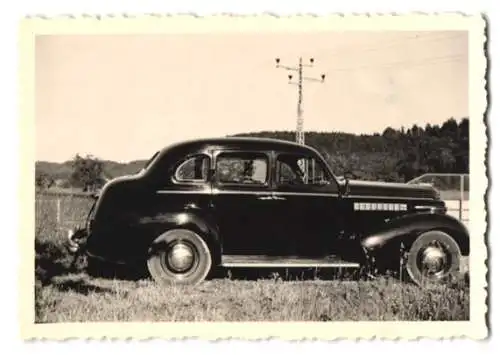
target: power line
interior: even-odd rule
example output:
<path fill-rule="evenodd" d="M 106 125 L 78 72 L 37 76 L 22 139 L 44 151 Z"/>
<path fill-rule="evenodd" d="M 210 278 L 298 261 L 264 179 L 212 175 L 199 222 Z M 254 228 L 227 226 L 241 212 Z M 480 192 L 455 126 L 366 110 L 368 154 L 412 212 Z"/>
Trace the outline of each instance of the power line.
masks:
<path fill-rule="evenodd" d="M 352 46 L 340 48 L 333 50 L 326 50 L 320 51 L 318 55 L 323 57 L 336 55 L 347 56 L 360 56 L 366 53 L 375 53 L 398 47 L 408 45 L 412 46 L 416 45 L 420 46 L 425 45 L 428 43 L 437 42 L 462 38 L 463 34 L 448 34 L 442 33 L 438 34 L 425 32 L 427 33 L 407 36 L 403 38 L 385 42 L 373 47 L 362 48 L 360 49 Z M 460 54 L 442 57 L 423 58 L 429 62 L 418 63 L 406 61 L 403 61 L 384 63 L 380 65 L 368 65 L 361 63 L 360 66 L 341 68 L 332 68 L 335 72 L 349 71 L 361 69 L 381 68 L 385 66 L 385 69 L 389 69 L 393 66 L 399 65 L 416 66 L 420 66 L 430 64 L 438 64 L 451 62 L 460 59 Z M 445 58 L 450 60 L 440 61 Z"/>
<path fill-rule="evenodd" d="M 379 46 L 366 48 L 361 50 L 355 54 L 370 52 L 375 52 L 396 47 L 403 45 L 411 44 L 412 45 L 416 44 L 415 42 L 419 42 L 418 44 L 421 45 L 423 41 L 425 45 L 430 42 L 438 42 L 462 37 L 462 35 L 448 35 L 450 36 L 438 37 L 433 37 L 429 38 L 424 36 L 413 36 L 402 39 L 386 45 Z"/>
<path fill-rule="evenodd" d="M 459 38 L 463 37 L 463 35 L 457 34 L 438 37 L 434 34 L 429 34 L 425 35 L 419 34 L 421 35 L 415 35 L 409 36 L 399 39 L 380 44 L 373 47 L 369 47 L 360 49 L 349 46 L 345 46 L 342 48 L 338 48 L 332 51 L 330 50 L 321 51 L 317 56 L 323 56 L 324 54 L 331 55 L 339 54 L 346 55 L 358 55 L 363 54 L 369 52 L 378 52 L 382 50 L 393 48 L 403 45 L 420 45 L 428 43 L 437 42 Z"/>
<path fill-rule="evenodd" d="M 383 63 L 379 65 L 362 65 L 353 67 L 337 68 L 331 68 L 331 70 L 338 72 L 345 71 L 349 71 L 367 69 L 389 69 L 393 68 L 397 66 L 408 66 L 406 67 L 422 66 L 452 62 L 465 58 L 464 54 L 453 54 L 455 55 L 450 55 L 438 57 L 433 57 L 423 58 L 419 61 L 402 61 Z"/>

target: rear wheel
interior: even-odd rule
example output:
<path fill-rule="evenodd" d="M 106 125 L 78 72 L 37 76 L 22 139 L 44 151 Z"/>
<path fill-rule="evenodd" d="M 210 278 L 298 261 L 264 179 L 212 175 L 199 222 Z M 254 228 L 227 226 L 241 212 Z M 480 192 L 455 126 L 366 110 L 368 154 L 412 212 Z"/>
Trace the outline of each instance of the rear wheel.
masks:
<path fill-rule="evenodd" d="M 177 229 L 166 232 L 155 240 L 151 247 L 147 264 L 150 274 L 155 281 L 163 285 L 182 284 L 195 285 L 204 280 L 208 274 L 212 266 L 212 260 L 209 248 L 204 240 L 199 235 L 189 230 L 181 229 Z"/>
<path fill-rule="evenodd" d="M 440 231 L 430 231 L 420 235 L 413 243 L 407 255 L 406 266 L 406 272 L 413 282 L 419 285 L 441 283 L 459 276 L 461 252 L 459 247 L 455 240 L 449 235 Z"/>

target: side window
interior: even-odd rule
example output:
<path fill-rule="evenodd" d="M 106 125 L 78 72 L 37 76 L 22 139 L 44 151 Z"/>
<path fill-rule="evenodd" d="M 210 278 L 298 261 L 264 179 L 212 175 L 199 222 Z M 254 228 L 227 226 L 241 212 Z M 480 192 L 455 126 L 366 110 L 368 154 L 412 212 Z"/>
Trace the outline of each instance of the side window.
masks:
<path fill-rule="evenodd" d="M 185 161 L 178 165 L 174 175 L 176 181 L 186 183 L 190 183 L 203 182 L 208 180 L 209 168 L 209 157 L 205 155 L 198 155 L 186 159 Z"/>
<path fill-rule="evenodd" d="M 292 154 L 279 154 L 277 161 L 277 184 L 284 186 L 297 185 L 304 186 L 308 185 L 315 186 L 321 186 L 330 185 L 332 182 L 330 177 L 323 163 L 314 157 Z"/>
<path fill-rule="evenodd" d="M 266 155 L 261 153 L 255 153 L 236 152 L 232 153 L 222 153 L 217 157 L 216 168 L 216 178 L 219 183 L 226 184 L 251 185 L 264 185 L 267 183 L 268 159 Z"/>

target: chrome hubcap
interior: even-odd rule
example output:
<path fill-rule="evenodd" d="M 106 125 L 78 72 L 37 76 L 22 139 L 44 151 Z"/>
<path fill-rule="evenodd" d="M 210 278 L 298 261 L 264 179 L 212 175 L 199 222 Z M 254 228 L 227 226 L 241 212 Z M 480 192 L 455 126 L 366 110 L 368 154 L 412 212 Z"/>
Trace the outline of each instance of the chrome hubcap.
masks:
<path fill-rule="evenodd" d="M 190 269 L 193 263 L 194 255 L 192 249 L 187 245 L 183 243 L 178 243 L 173 245 L 169 252 L 167 257 L 169 266 L 173 269 L 178 272 L 184 272 Z"/>
<path fill-rule="evenodd" d="M 440 248 L 436 246 L 430 246 L 423 250 L 422 257 L 422 265 L 425 271 L 431 274 L 435 275 L 444 272 L 446 268 L 447 264 L 447 257 L 444 251 Z"/>

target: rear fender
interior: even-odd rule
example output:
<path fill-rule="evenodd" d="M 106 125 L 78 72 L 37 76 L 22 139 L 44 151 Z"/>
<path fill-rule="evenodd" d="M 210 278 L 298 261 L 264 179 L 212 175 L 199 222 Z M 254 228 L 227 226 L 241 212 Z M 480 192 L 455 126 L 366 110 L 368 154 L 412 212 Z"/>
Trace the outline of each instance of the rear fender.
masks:
<path fill-rule="evenodd" d="M 458 220 L 448 215 L 442 214 L 436 214 L 428 212 L 410 214 L 394 219 L 388 221 L 381 229 L 366 236 L 361 239 L 361 244 L 363 248 L 371 252 L 382 248 L 390 244 L 396 243 L 399 245 L 401 242 L 407 245 L 412 243 L 421 233 L 433 230 L 440 230 L 450 235 L 456 241 L 460 248 L 462 255 L 469 255 L 469 234 L 467 228 Z"/>
<path fill-rule="evenodd" d="M 139 219 L 139 224 L 143 226 L 148 225 L 154 225 L 154 229 L 158 231 L 156 237 L 167 230 L 181 228 L 190 230 L 196 233 L 205 240 L 211 250 L 215 253 L 214 257 L 220 258 L 222 252 L 221 248 L 222 244 L 220 240 L 217 226 L 207 217 L 188 211 L 163 213 L 150 217 L 146 217 Z"/>

